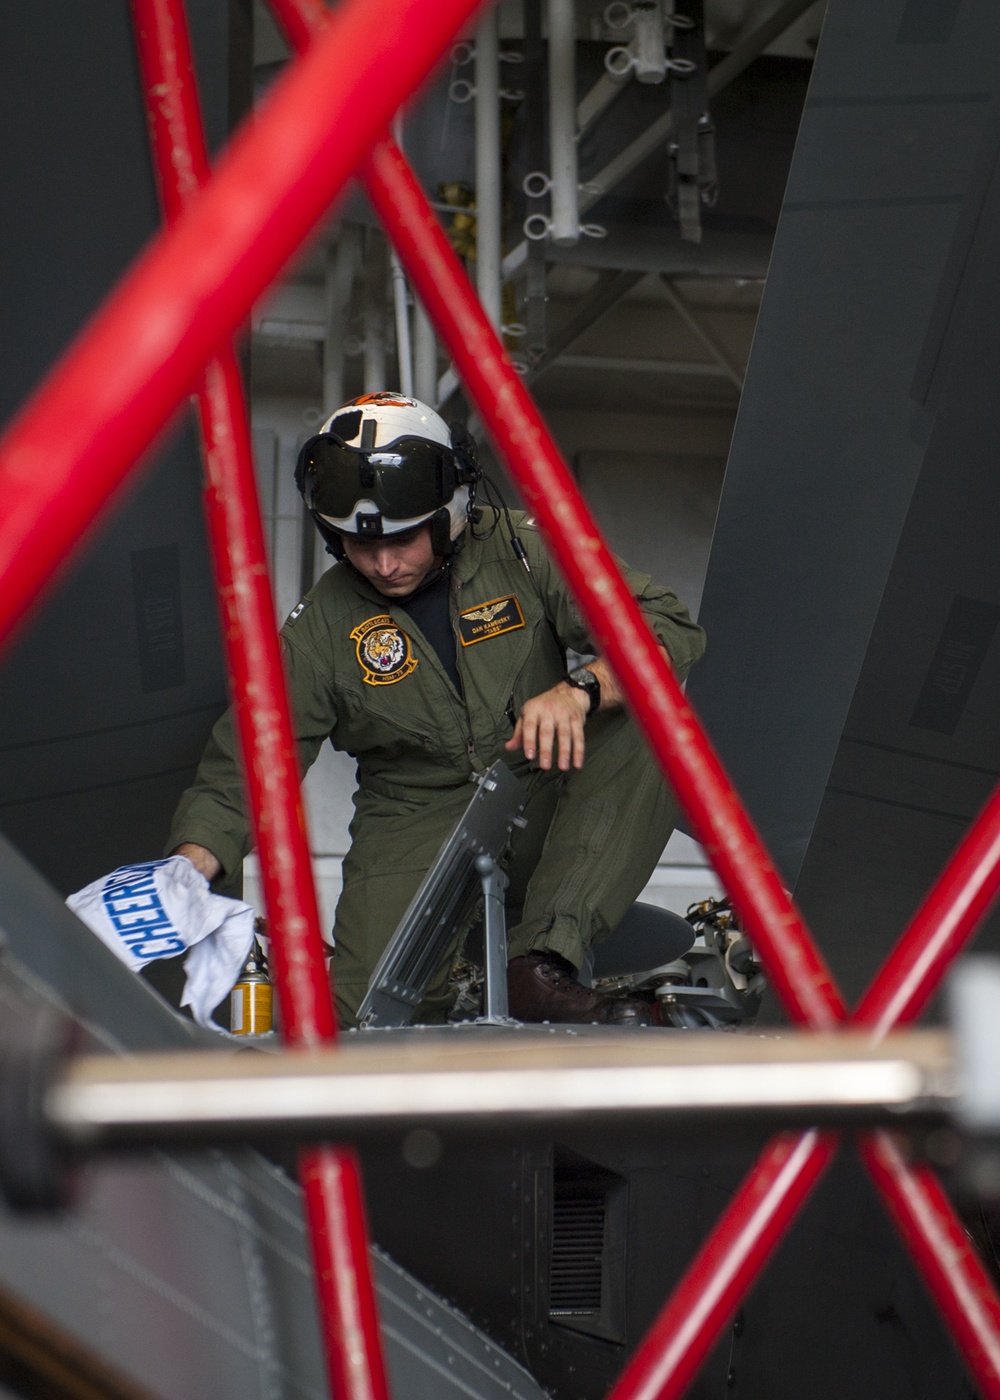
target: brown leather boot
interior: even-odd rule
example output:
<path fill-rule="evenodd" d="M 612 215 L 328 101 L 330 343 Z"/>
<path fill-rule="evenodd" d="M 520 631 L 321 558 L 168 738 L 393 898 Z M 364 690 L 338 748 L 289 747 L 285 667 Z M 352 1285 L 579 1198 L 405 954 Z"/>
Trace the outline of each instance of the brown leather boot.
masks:
<path fill-rule="evenodd" d="M 652 1011 L 640 1002 L 614 999 L 585 988 L 577 981 L 573 967 L 568 961 L 551 951 L 539 951 L 513 958 L 508 964 L 509 1011 L 513 1018 L 526 1022 L 544 1021 L 581 1024 L 597 1023 L 624 1026 L 653 1025 Z"/>

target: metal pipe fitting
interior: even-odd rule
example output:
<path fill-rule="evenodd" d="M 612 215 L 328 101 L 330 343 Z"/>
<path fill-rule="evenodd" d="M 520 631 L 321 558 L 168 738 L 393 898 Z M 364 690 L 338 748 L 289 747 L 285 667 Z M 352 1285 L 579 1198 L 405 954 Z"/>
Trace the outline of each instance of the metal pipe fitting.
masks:
<path fill-rule="evenodd" d="M 476 179 L 476 288 L 482 305 L 491 325 L 498 329 L 501 319 L 501 229 L 502 213 L 500 135 L 499 36 L 497 15 L 494 8 L 486 14 L 477 28 L 475 50 L 475 155 Z"/>
<path fill-rule="evenodd" d="M 557 246 L 573 246 L 580 240 L 578 197 L 578 166 L 576 136 L 575 45 L 575 9 L 573 0 L 549 0 L 548 9 L 549 122 L 551 182 L 551 240 Z"/>

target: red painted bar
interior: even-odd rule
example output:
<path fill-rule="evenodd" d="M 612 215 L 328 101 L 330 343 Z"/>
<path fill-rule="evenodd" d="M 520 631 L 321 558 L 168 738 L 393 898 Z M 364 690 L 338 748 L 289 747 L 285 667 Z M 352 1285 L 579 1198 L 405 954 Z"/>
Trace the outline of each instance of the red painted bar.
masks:
<path fill-rule="evenodd" d="M 758 1238 L 751 1256 L 745 1249 L 745 1231 L 754 1224 L 756 1203 L 763 1198 L 787 1227 L 805 1200 L 815 1177 L 805 1156 L 799 1176 L 771 1164 L 766 1154 L 742 1185 L 613 1390 L 609 1400 L 678 1400 L 768 1257 L 782 1230 Z M 876 1133 L 861 1141 L 860 1153 L 950 1329 L 962 1357 L 984 1396 L 1000 1400 L 1000 1304 L 993 1283 L 932 1171 L 925 1167 L 909 1168 L 889 1134 Z M 852 1019 L 871 1026 L 877 1040 L 896 1025 L 915 1020 L 937 989 L 947 969 L 992 903 L 1000 876 L 1000 793 L 998 789 L 923 903 L 910 926 L 877 975 Z M 804 1154 L 807 1134 L 798 1141 Z"/>
<path fill-rule="evenodd" d="M 305 52 L 318 31 L 330 16 L 323 0 L 267 0 L 268 6 L 284 31 L 291 46 L 299 53 Z"/>
<path fill-rule="evenodd" d="M 775 1138 L 740 1187 L 610 1394 L 612 1400 L 680 1400 L 729 1317 L 733 1314 L 836 1150 L 833 1135 L 804 1134 L 798 1140 Z M 992 1281 L 932 1171 L 925 1166 L 909 1167 L 890 1134 L 874 1133 L 860 1140 L 859 1151 L 983 1396 L 1000 1400 L 1000 1302 Z M 891 1007 L 878 1027 L 879 1036 L 898 1023 L 915 1019 L 936 988 L 959 946 L 955 943 L 926 962 L 914 983 L 921 995 L 893 998 L 896 954 L 892 953 L 865 998 L 875 1005 Z M 989 904 L 984 891 L 993 874 L 989 853 L 997 838 L 986 833 L 998 820 L 999 797 L 993 798 L 964 844 L 981 853 L 982 865 L 968 856 L 980 918 Z M 945 872 L 911 927 L 944 898 Z M 931 935 L 939 927 L 927 916 Z"/>
<path fill-rule="evenodd" d="M 608 1400 L 679 1400 L 725 1324 L 767 1260 L 771 1249 L 805 1200 L 825 1161 L 814 1174 L 805 1150 L 808 1134 L 797 1143 L 802 1165 L 798 1175 L 769 1160 L 776 1141 L 745 1180 L 613 1390 Z M 861 1155 L 983 1395 L 1000 1400 L 1000 1302 L 992 1282 L 933 1173 L 927 1167 L 909 1167 L 890 1136 L 879 1132 L 860 1141 Z M 949 964 L 987 910 L 996 891 L 1000 818 L 1000 793 L 998 789 L 861 1001 L 858 1018 L 867 1006 L 875 1038 L 880 1038 L 896 1025 L 914 1020 L 938 987 Z M 751 1255 L 745 1248 L 746 1229 L 753 1227 L 758 1200 L 780 1215 L 781 1229 L 758 1237 Z"/>
<path fill-rule="evenodd" d="M 801 1165 L 797 1174 L 771 1158 L 781 1139 L 775 1141 L 745 1180 L 613 1390 L 608 1400 L 679 1400 L 725 1324 L 767 1260 L 771 1250 L 802 1205 L 826 1161 L 814 1172 L 805 1134 L 796 1143 Z M 890 1134 L 876 1133 L 861 1140 L 859 1151 L 984 1397 L 1000 1400 L 1000 1302 L 991 1279 L 930 1168 L 908 1166 Z M 1000 853 L 1000 794 L 997 790 L 862 1000 L 857 1019 L 867 1006 L 875 1038 L 880 1038 L 896 1025 L 915 1019 L 938 987 L 948 967 L 987 910 L 995 894 Z M 782 1225 L 755 1239 L 752 1253 L 746 1249 L 746 1232 L 753 1229 L 761 1199 Z"/>
<path fill-rule="evenodd" d="M 655 1400 L 681 1396 L 697 1372 L 711 1346 L 736 1309 L 812 1189 L 837 1152 L 838 1136 L 813 1131 L 800 1135 L 781 1135 L 770 1143 L 724 1213 L 615 1384 L 608 1400 Z"/>
<path fill-rule="evenodd" d="M 371 1281 L 366 1220 L 359 1172 L 354 1154 L 325 1147 L 306 1150 L 300 1155 L 300 1177 L 303 1182 L 317 1284 L 321 1296 L 336 1296 L 338 1305 L 336 1341 L 339 1357 L 330 1397 L 337 1400 L 386 1400 L 388 1389 L 380 1345 L 376 1356 L 372 1349 L 372 1338 L 381 1338 L 375 1296 Z M 336 1373 L 343 1378 L 338 1389 Z"/>
<path fill-rule="evenodd" d="M 895 1138 L 885 1131 L 866 1135 L 858 1148 L 952 1335 L 959 1352 L 986 1400 L 1000 1400 L 1000 1304 L 993 1284 L 933 1172 L 925 1166 L 908 1166 Z"/>
<path fill-rule="evenodd" d="M 209 364 L 197 397 L 207 484 L 205 503 L 223 613 L 225 645 L 254 823 L 259 843 L 285 1037 L 292 1043 L 312 1044 L 332 1040 L 336 1033 L 303 815 L 292 725 L 278 640 L 243 387 L 235 357 L 228 346 Z M 181 0 L 132 0 L 157 175 L 168 220 L 177 220 L 210 175 L 195 84 L 189 36 Z"/>
<path fill-rule="evenodd" d="M 859 1151 L 982 1393 L 991 1400 L 1000 1400 L 1000 1305 L 995 1286 L 931 1169 L 907 1164 L 892 1136 L 882 1131 L 863 1138 Z M 999 787 L 958 847 L 860 1003 L 852 1020 L 870 1026 L 877 1041 L 899 1024 L 914 1021 L 937 990 L 949 966 L 974 933 L 1000 889 L 1000 791 Z"/>
<path fill-rule="evenodd" d="M 283 1036 L 289 1044 L 306 1045 L 332 1041 L 337 1032 L 327 975 L 299 787 L 299 775 L 274 615 L 239 372 L 231 350 L 209 365 L 198 400 L 206 451 L 208 520 L 218 571 L 232 684 L 250 804 L 254 813 L 271 937 L 271 957 L 281 1010 Z M 304 1191 L 320 1318 L 331 1395 L 352 1400 L 386 1400 L 389 1394 L 377 1314 L 355 1155 L 319 1146 L 302 1152 L 298 1171 Z"/>
<path fill-rule="evenodd" d="M 915 1020 L 935 992 L 946 969 L 975 932 L 1000 891 L 1000 791 L 999 787 L 958 847 L 857 1008 L 852 1020 L 871 1027 L 877 1041 L 898 1023 Z"/>
<path fill-rule="evenodd" d="M 283 1035 L 288 1044 L 310 1045 L 335 1040 L 336 1030 L 303 812 L 293 728 L 277 633 L 243 387 L 235 353 L 227 346 L 208 365 L 197 396 L 206 476 L 206 509 L 222 608 L 224 638 L 250 806 L 260 857 Z M 316 1147 L 301 1155 L 300 1174 L 305 1197 L 330 1394 L 357 1400 L 387 1400 L 388 1392 L 357 1166 L 353 1155 Z M 168 223 L 176 220 L 210 176 L 183 0 L 131 0 L 156 172 Z"/>
<path fill-rule="evenodd" d="M 373 152 L 363 175 L 366 189 L 521 489 L 546 532 L 547 539 L 689 816 L 693 818 L 790 1015 L 820 1029 L 845 1016 L 842 1003 L 802 924 L 784 893 L 717 760 L 706 743 L 673 677 L 649 643 L 649 634 L 623 587 L 528 394 L 512 372 L 429 207 L 417 200 L 402 155 L 385 139 Z M 791 1156 L 796 1165 L 783 1172 L 765 1158 L 742 1188 L 672 1298 L 615 1391 L 613 1400 L 679 1396 L 834 1150 L 825 1138 L 823 1162 L 816 1161 L 803 1136 Z M 893 1180 L 879 1183 L 981 1389 L 1000 1397 L 1000 1304 L 975 1252 L 965 1250 L 960 1272 L 951 1273 L 945 1244 L 963 1234 L 950 1204 L 927 1171 L 910 1182 L 904 1165 Z M 1000 885 L 1000 796 L 949 870 L 874 988 L 873 1006 L 884 996 L 898 1018 L 911 1019 L 932 993 L 952 956 L 987 908 Z M 918 969 L 919 985 L 896 996 L 894 985 L 911 965 Z M 806 969 L 811 983 L 803 990 L 799 981 Z M 759 1228 L 762 1209 L 769 1228 Z"/>
<path fill-rule="evenodd" d="M 478 0 L 344 0 L 304 59 L 283 76 L 220 163 L 217 174 L 175 226 L 157 238 L 9 426 L 0 445 L 0 640 L 7 636 L 197 380 L 207 361 L 247 317 L 251 306 L 318 222 L 401 102 L 424 79 L 457 30 L 476 10 Z"/>
<path fill-rule="evenodd" d="M 365 188 L 477 406 L 584 613 L 600 651 L 609 659 L 665 773 L 696 827 L 776 987 L 794 1019 L 824 1030 L 834 1027 L 846 1011 L 822 959 L 645 622 L 538 411 L 506 355 L 420 187 L 395 143 L 384 137 L 361 171 Z"/>
<path fill-rule="evenodd" d="M 167 224 L 174 223 L 211 176 L 195 76 L 189 31 L 182 0 L 131 0 L 131 9 L 157 187 Z"/>
<path fill-rule="evenodd" d="M 334 1040 L 336 1032 L 300 793 L 300 778 L 274 614 L 240 373 L 231 350 L 209 364 L 198 398 L 207 480 L 206 509 L 223 613 L 225 643 L 249 801 L 257 836 L 272 943 L 272 956 L 284 1037 L 290 1044 L 313 1045 Z M 137 7 L 148 0 L 132 0 Z"/>

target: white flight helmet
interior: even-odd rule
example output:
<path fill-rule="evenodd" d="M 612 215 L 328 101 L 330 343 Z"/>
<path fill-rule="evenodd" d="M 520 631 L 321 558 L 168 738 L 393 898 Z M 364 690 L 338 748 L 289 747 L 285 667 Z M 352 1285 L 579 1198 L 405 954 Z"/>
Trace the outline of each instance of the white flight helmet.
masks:
<path fill-rule="evenodd" d="M 435 552 L 447 557 L 461 547 L 478 476 L 474 441 L 459 424 L 451 430 L 433 409 L 398 392 L 364 394 L 339 408 L 300 452 L 296 468 L 297 485 L 320 532 L 336 557 L 343 557 L 343 536 L 365 539 L 391 537 L 430 521 Z"/>

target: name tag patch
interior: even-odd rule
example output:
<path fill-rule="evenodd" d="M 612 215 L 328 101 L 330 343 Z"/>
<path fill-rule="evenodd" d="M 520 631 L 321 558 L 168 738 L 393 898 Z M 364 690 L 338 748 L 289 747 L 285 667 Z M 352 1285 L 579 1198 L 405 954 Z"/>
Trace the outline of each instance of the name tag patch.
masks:
<path fill-rule="evenodd" d="M 459 635 L 462 646 L 466 647 L 482 641 L 526 626 L 517 598 L 511 595 L 462 611 L 459 615 Z"/>
<path fill-rule="evenodd" d="M 392 619 L 389 615 L 378 615 L 363 622 L 350 633 L 351 639 L 356 641 L 356 654 L 367 684 L 379 685 L 396 683 L 412 673 L 419 662 L 411 654 L 410 639 Z"/>

